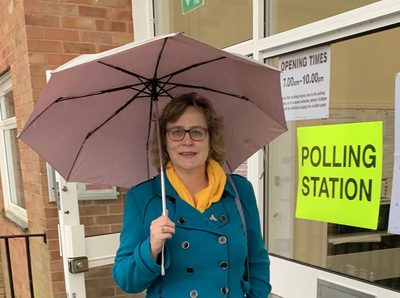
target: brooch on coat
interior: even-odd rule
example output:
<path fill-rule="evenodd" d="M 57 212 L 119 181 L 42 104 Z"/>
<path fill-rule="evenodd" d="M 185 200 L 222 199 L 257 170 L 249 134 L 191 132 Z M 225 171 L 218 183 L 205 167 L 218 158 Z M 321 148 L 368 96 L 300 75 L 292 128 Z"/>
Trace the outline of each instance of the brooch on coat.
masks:
<path fill-rule="evenodd" d="M 214 215 L 211 215 L 210 220 L 217 221 L 217 220 Z"/>

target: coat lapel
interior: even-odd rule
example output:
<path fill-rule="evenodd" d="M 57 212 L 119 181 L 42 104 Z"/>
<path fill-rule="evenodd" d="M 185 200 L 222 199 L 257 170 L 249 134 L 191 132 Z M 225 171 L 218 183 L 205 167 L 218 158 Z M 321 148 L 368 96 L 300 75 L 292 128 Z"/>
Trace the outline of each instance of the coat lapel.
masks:
<path fill-rule="evenodd" d="M 185 229 L 200 230 L 217 234 L 221 234 L 219 228 L 225 225 L 229 222 L 229 217 L 223 203 L 221 201 L 223 198 L 218 202 L 213 204 L 203 213 L 200 212 L 183 200 L 179 196 L 165 175 L 165 188 L 167 200 L 169 203 L 167 204 L 169 211 L 170 219 L 175 223 L 177 227 Z M 161 197 L 161 180 L 160 175 L 155 177 L 153 188 L 157 196 Z M 227 181 L 224 191 L 223 196 L 233 196 L 235 192 L 229 182 Z M 175 210 L 169 210 L 175 206 Z"/>

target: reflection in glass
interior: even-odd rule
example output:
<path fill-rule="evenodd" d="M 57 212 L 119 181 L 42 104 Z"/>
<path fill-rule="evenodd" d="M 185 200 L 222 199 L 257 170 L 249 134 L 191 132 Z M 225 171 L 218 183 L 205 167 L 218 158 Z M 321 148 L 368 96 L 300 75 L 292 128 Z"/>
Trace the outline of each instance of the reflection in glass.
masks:
<path fill-rule="evenodd" d="M 275 34 L 289 30 L 336 15 L 380 1 L 378 0 L 361 0 L 357 1 L 339 0 L 332 1 L 330 0 L 272 0 L 271 11 L 269 14 L 271 21 L 272 34 Z"/>
<path fill-rule="evenodd" d="M 7 165 L 9 180 L 9 184 L 11 196 L 11 202 L 16 205 L 20 207 L 25 209 L 25 203 L 23 187 L 22 174 L 20 159 L 20 153 L 18 145 L 17 133 L 17 129 L 4 130 L 4 140 L 6 153 Z"/>
<path fill-rule="evenodd" d="M 4 96 L 0 98 L 0 102 L 1 118 L 3 120 L 14 117 L 15 115 L 14 101 L 12 91 L 8 91 Z"/>
<path fill-rule="evenodd" d="M 182 32 L 187 35 L 218 48 L 223 48 L 248 40 L 252 39 L 252 5 L 253 1 L 231 0 L 205 1 L 205 4 L 194 10 L 184 15 L 182 13 L 182 0 L 156 0 L 155 2 L 157 35 L 178 32 Z"/>

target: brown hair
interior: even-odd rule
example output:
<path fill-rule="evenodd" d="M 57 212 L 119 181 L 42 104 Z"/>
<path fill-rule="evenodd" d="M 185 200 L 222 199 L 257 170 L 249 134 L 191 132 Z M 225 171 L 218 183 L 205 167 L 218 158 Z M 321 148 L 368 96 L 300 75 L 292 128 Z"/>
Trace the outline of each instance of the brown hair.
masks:
<path fill-rule="evenodd" d="M 162 161 L 164 169 L 170 159 L 166 147 L 166 131 L 167 123 L 175 123 L 182 115 L 188 106 L 192 106 L 199 111 L 203 113 L 205 117 L 210 138 L 210 149 L 208 157 L 213 159 L 221 165 L 225 162 L 227 153 L 223 134 L 224 128 L 223 119 L 221 116 L 217 115 L 210 101 L 194 92 L 180 95 L 172 99 L 164 108 L 159 118 L 160 134 L 160 139 L 162 151 Z M 153 164 L 160 173 L 160 163 L 157 133 L 157 129 L 154 130 L 150 145 Z"/>

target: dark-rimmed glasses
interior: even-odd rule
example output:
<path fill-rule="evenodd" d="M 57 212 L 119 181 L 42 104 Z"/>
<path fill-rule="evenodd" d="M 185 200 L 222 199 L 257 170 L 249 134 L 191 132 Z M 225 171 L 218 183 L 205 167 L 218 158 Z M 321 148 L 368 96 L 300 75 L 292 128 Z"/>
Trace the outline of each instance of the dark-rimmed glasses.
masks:
<path fill-rule="evenodd" d="M 185 137 L 187 132 L 188 133 L 189 133 L 190 138 L 194 141 L 203 141 L 206 137 L 208 130 L 208 129 L 200 127 L 197 127 L 186 130 L 182 128 L 172 128 L 166 129 L 167 133 L 169 137 L 172 141 L 182 141 Z"/>

